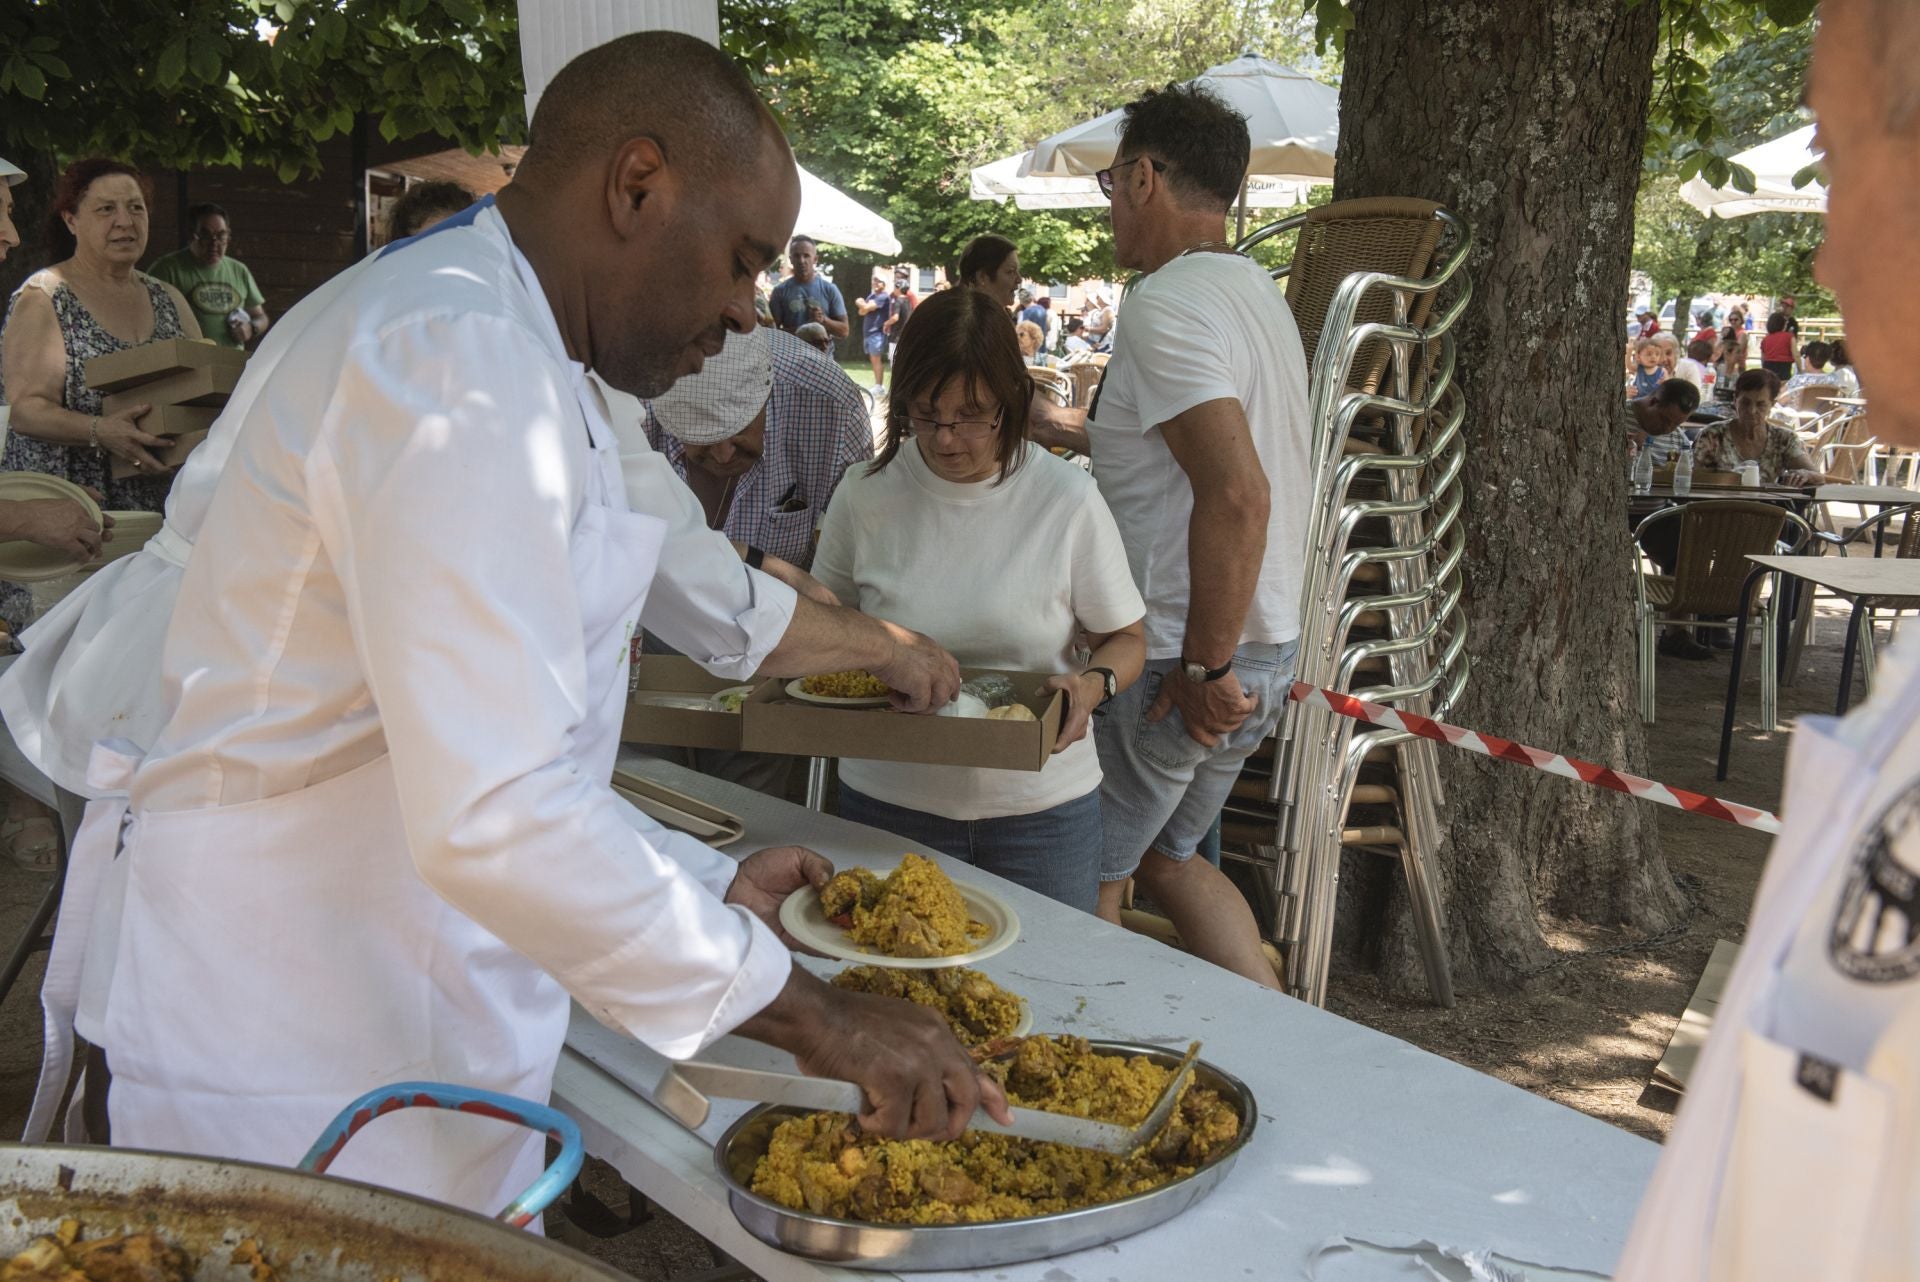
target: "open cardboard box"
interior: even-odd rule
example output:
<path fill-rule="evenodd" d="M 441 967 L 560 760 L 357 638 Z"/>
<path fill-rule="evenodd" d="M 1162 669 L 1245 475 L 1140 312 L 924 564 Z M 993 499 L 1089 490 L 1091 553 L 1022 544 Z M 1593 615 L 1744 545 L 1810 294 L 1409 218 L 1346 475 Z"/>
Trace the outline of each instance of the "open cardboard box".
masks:
<path fill-rule="evenodd" d="M 146 403 L 156 406 L 174 405 L 218 408 L 225 405 L 243 372 L 243 367 L 235 364 L 185 369 L 122 389 L 116 396 L 119 404 Z"/>
<path fill-rule="evenodd" d="M 85 373 L 88 388 L 101 392 L 115 392 L 188 371 L 215 369 L 228 371 L 235 380 L 248 359 L 244 351 L 217 345 L 210 341 L 177 338 L 158 341 L 97 356 L 86 362 Z"/>
<path fill-rule="evenodd" d="M 742 750 L 808 756 L 1039 771 L 1045 766 L 1065 715 L 1064 695 L 1043 688 L 1049 674 L 966 668 L 962 677 L 1001 675 L 1011 679 L 1016 699 L 1036 714 L 1036 721 L 1009 721 L 907 714 L 884 708 L 825 707 L 789 698 L 784 680 L 762 681 L 742 707 Z"/>
<path fill-rule="evenodd" d="M 686 696 L 703 698 L 744 683 L 715 677 L 687 658 L 667 655 L 635 655 L 630 673 L 628 702 L 622 726 L 622 741 L 686 747 L 737 750 L 741 747 L 743 716 L 739 714 L 650 703 L 648 696 Z"/>

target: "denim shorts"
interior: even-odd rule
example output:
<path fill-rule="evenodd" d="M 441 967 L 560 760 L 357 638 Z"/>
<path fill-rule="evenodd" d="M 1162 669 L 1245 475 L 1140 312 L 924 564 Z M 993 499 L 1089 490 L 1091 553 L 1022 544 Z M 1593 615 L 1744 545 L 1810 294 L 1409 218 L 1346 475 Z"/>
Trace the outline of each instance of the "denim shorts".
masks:
<path fill-rule="evenodd" d="M 838 797 L 841 818 L 879 828 L 1002 877 L 1069 906 L 1092 914 L 1097 904 L 1101 854 L 1100 792 L 1096 789 L 1079 798 L 1034 813 L 976 820 L 957 820 L 889 804 L 842 786 Z"/>
<path fill-rule="evenodd" d="M 887 349 L 887 337 L 883 334 L 866 334 L 863 338 L 863 351 L 868 356 L 883 355 Z"/>
<path fill-rule="evenodd" d="M 1176 667 L 1178 660 L 1150 660 L 1140 680 L 1108 704 L 1094 726 L 1103 779 L 1100 791 L 1103 832 L 1102 881 L 1120 881 L 1133 875 L 1149 847 L 1180 863 L 1192 857 L 1223 807 L 1244 761 L 1276 728 L 1291 688 L 1297 642 L 1242 645 L 1233 656 L 1233 669 L 1244 691 L 1255 699 L 1255 711 L 1234 731 L 1209 748 L 1192 739 L 1177 708 L 1155 724 L 1145 721 L 1165 676 Z"/>

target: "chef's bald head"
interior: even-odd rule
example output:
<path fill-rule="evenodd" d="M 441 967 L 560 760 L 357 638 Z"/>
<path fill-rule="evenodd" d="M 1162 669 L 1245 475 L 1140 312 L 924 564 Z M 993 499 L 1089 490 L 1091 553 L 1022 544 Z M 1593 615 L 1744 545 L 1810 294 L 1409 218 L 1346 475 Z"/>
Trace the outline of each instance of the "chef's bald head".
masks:
<path fill-rule="evenodd" d="M 795 225 L 800 179 L 785 138 L 743 74 L 724 54 L 697 39 L 670 32 L 644 32 L 614 40 L 574 59 L 553 79 L 536 108 L 529 148 L 511 183 L 497 194 L 498 208 L 549 294 L 570 353 L 619 390 L 651 400 L 723 349 L 728 332 L 743 333 L 756 326 L 754 281 L 773 261 Z"/>
<path fill-rule="evenodd" d="M 598 167 L 627 139 L 653 137 L 672 164 L 703 180 L 728 169 L 739 171 L 751 167 L 769 144 L 784 149 L 784 139 L 747 78 L 723 52 L 694 37 L 670 31 L 647 31 L 620 37 L 578 55 L 559 71 L 539 99 L 529 133 L 529 148 L 516 172 L 516 179 L 549 183 L 584 165 Z"/>

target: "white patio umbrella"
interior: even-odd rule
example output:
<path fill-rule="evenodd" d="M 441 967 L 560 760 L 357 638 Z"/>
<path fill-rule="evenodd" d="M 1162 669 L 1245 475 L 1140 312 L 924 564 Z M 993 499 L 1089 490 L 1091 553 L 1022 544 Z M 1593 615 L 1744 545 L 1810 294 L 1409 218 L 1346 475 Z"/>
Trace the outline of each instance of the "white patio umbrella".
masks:
<path fill-rule="evenodd" d="M 1716 188 L 1698 175 L 1681 186 L 1681 197 L 1705 214 L 1727 218 L 1740 217 L 1766 212 L 1825 213 L 1827 192 L 1824 183 L 1815 178 L 1797 189 L 1793 184 L 1794 176 L 1819 160 L 1821 154 L 1813 149 L 1814 126 L 1808 126 L 1733 156 L 1732 161 L 1753 171 L 1756 189 L 1749 194 L 1730 186 Z"/>
<path fill-rule="evenodd" d="M 1328 182 L 1332 178 L 1338 131 L 1338 91 L 1292 68 L 1249 53 L 1207 71 L 1190 83 L 1204 85 L 1247 118 L 1250 137 L 1249 188 L 1253 178 L 1279 179 L 1292 183 Z M 1023 177 L 1090 176 L 1111 163 L 1117 151 L 1124 116 L 1116 110 L 1056 134 L 1036 144 Z M 1252 203 L 1250 199 L 1240 207 L 1243 230 L 1245 208 Z"/>
<path fill-rule="evenodd" d="M 801 184 L 801 202 L 795 231 L 822 241 L 886 255 L 896 255 L 902 249 L 890 222 L 826 183 L 802 167 L 798 167 Z"/>
<path fill-rule="evenodd" d="M 1072 177 L 1020 176 L 1021 168 L 1030 164 L 1030 150 L 997 160 L 971 170 L 970 198 L 978 200 L 1013 201 L 1018 208 L 1028 210 L 1103 207 L 1108 203 L 1092 176 Z M 1247 203 L 1250 208 L 1289 208 L 1304 202 L 1309 188 L 1308 183 L 1261 177 L 1248 180 Z"/>

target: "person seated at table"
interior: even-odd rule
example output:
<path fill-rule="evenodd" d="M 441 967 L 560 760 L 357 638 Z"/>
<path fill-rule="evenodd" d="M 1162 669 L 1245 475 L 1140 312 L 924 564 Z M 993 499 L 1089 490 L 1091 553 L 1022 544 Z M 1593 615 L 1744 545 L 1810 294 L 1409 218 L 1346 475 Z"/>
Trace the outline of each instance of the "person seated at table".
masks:
<path fill-rule="evenodd" d="M 1847 478 L 1821 472 L 1795 432 L 1768 422 L 1779 393 L 1780 381 L 1771 370 L 1761 369 L 1743 372 L 1734 384 L 1734 418 L 1705 427 L 1695 440 L 1695 469 L 1738 472 L 1746 462 L 1757 462 L 1762 485 L 1808 486 L 1844 482 Z"/>
<path fill-rule="evenodd" d="M 1016 324 L 1015 329 L 1020 353 L 1026 365 L 1036 367 L 1050 367 L 1055 363 L 1053 358 L 1044 351 L 1044 331 L 1036 322 L 1022 320 Z"/>
<path fill-rule="evenodd" d="M 1145 662 L 1144 607 L 1113 517 L 1089 473 L 1028 441 L 1029 378 L 999 300 L 977 289 L 956 289 L 928 298 L 903 327 L 883 445 L 871 466 L 849 468 L 828 509 L 812 572 L 845 603 L 940 638 L 964 667 L 1051 673 L 1044 689 L 1065 694 L 1066 712 L 1048 764 L 1040 772 L 842 760 L 839 813 L 956 857 L 1091 914 L 1097 903 L 1101 863 L 1100 762 L 1087 729 L 1092 711 L 1137 680 Z"/>
<path fill-rule="evenodd" d="M 989 233 L 974 238 L 964 249 L 959 262 L 960 283 L 964 286 L 984 293 L 1005 309 L 1012 308 L 1023 275 L 1016 244 L 1006 237 Z"/>
<path fill-rule="evenodd" d="M 1068 358 L 1093 352 L 1095 345 L 1084 336 L 1085 325 L 1081 317 L 1069 317 L 1064 324 L 1064 336 L 1063 344 Z"/>
<path fill-rule="evenodd" d="M 1650 395 L 1667 379 L 1668 373 L 1662 361 L 1661 344 L 1651 337 L 1642 337 L 1634 346 L 1636 364 L 1632 377 L 1632 398 L 1637 399 Z"/>
<path fill-rule="evenodd" d="M 1628 436 L 1632 443 L 1651 452 L 1656 468 L 1670 465 L 1684 438 L 1680 429 L 1700 403 L 1699 389 L 1692 383 L 1680 377 L 1662 383 L 1653 393 L 1630 402 Z"/>
<path fill-rule="evenodd" d="M 1830 344 L 1822 340 L 1814 339 L 1805 344 L 1800 353 L 1800 370 L 1785 382 L 1781 391 L 1782 399 L 1797 392 L 1800 388 L 1812 385 L 1834 385 L 1836 381 L 1828 368 L 1831 350 Z M 1808 406 L 1804 408 L 1814 409 L 1818 406 Z"/>
<path fill-rule="evenodd" d="M 1694 342 L 1706 342 L 1710 348 L 1715 344 L 1718 338 L 1718 332 L 1711 311 L 1699 311 L 1695 318 L 1698 328 L 1693 337 Z"/>
<path fill-rule="evenodd" d="M 1841 386 L 1843 395 L 1857 398 L 1861 396 L 1861 385 L 1844 338 L 1836 338 L 1831 343 L 1829 372 L 1833 380 Z"/>

